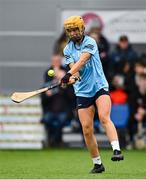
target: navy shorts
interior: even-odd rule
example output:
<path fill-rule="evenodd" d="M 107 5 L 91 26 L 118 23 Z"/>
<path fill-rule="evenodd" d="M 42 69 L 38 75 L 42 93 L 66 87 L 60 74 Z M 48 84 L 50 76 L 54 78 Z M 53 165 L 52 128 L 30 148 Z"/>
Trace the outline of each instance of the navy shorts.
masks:
<path fill-rule="evenodd" d="M 102 95 L 109 95 L 109 91 L 106 90 L 102 88 L 102 89 L 99 90 L 95 95 L 96 96 L 90 97 L 82 97 L 78 96 L 76 97 L 77 105 L 77 109 L 86 108 L 90 106 L 95 104 L 96 99 Z"/>

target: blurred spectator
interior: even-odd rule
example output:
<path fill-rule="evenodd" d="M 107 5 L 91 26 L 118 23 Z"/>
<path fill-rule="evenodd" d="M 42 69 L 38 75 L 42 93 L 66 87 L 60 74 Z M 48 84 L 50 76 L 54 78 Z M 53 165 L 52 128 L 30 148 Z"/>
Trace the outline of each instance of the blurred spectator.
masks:
<path fill-rule="evenodd" d="M 141 121 L 146 122 L 146 74 L 145 70 L 146 68 L 146 64 L 144 59 L 140 59 L 142 60 L 136 62 L 135 67 L 135 78 L 136 88 L 133 89 L 133 92 L 132 90 L 130 95 L 129 93 L 129 98 L 130 114 L 129 127 L 128 125 L 129 135 L 129 143 L 128 148 L 132 148 L 134 144 L 134 136 L 137 130 L 137 121 Z"/>
<path fill-rule="evenodd" d="M 133 90 L 134 89 L 136 88 L 135 79 L 135 75 L 133 66 L 131 67 L 129 62 L 126 60 L 125 61 L 121 61 L 119 69 L 120 72 L 120 68 L 122 69 L 122 72 L 121 72 L 124 77 L 124 88 L 126 92 L 128 95 L 129 96 Z"/>
<path fill-rule="evenodd" d="M 118 73 L 120 72 L 116 72 L 120 70 L 120 64 L 123 60 L 127 60 L 128 64 L 129 62 L 130 68 L 133 68 L 134 64 L 138 57 L 137 53 L 133 50 L 132 45 L 130 44 L 127 36 L 124 35 L 120 37 L 117 45 L 115 49 L 111 54 L 110 59 L 111 59 L 110 62 L 110 72 L 111 74 L 109 75 L 113 76 L 113 74 Z"/>
<path fill-rule="evenodd" d="M 136 99 L 137 99 L 136 106 L 137 104 L 136 110 L 134 116 L 134 118 L 138 121 L 146 121 L 146 74 L 140 74 L 138 80 L 139 80 L 138 83 L 139 90 L 137 94 L 138 95 Z"/>
<path fill-rule="evenodd" d="M 99 26 L 95 26 L 91 27 L 91 28 L 88 34 L 93 38 L 94 38 L 97 43 L 98 47 L 101 60 L 104 72 L 107 78 L 108 78 L 108 74 L 109 60 L 108 54 L 109 52 L 109 44 L 107 40 L 102 34 L 102 28 Z"/>
<path fill-rule="evenodd" d="M 48 138 L 48 142 L 50 146 L 61 146 L 62 144 L 62 129 L 63 127 L 71 117 L 71 112 L 74 104 L 74 100 L 73 89 L 71 88 L 63 89 L 59 87 L 49 90 L 41 95 L 41 101 L 43 112 L 42 122 L 46 125 L 45 126 L 47 132 Z M 51 59 L 51 65 L 44 74 L 44 78 L 45 86 L 56 83 L 57 82 L 65 75 L 66 69 L 63 69 L 65 68 L 61 66 L 61 56 L 57 54 L 54 54 Z M 48 74 L 48 70 L 49 70 L 52 69 L 56 72 L 54 77 L 49 77 Z"/>
<path fill-rule="evenodd" d="M 55 54 L 61 54 L 59 55 L 63 56 L 63 50 L 66 45 L 68 41 L 67 37 L 65 32 L 63 31 L 62 33 L 55 43 L 54 48 L 54 50 L 53 50 Z"/>
<path fill-rule="evenodd" d="M 135 64 L 135 70 L 136 74 L 140 74 L 144 73 L 145 75 L 146 71 L 146 57 L 143 56 L 139 59 L 141 60 L 138 60 Z"/>
<path fill-rule="evenodd" d="M 115 68 L 114 74 L 112 78 L 112 82 L 116 77 L 114 76 L 119 75 L 123 78 L 123 87 L 122 87 L 125 91 L 127 93 L 128 97 L 129 95 L 133 90 L 135 87 L 136 89 L 135 79 L 135 75 L 133 65 L 131 68 L 130 64 L 128 60 L 121 60 L 117 65 Z M 116 83 L 112 84 L 111 83 L 110 88 L 112 87 L 113 89 L 113 85 Z"/>

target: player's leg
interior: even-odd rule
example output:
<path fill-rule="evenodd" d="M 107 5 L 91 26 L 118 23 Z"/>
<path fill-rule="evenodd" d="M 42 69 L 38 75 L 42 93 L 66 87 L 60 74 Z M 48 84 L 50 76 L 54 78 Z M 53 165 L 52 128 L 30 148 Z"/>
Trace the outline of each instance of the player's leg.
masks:
<path fill-rule="evenodd" d="M 83 108 L 78 110 L 78 113 L 79 117 L 82 127 L 84 137 L 86 144 L 87 147 L 89 151 L 93 161 L 94 167 L 91 171 L 91 173 L 100 173 L 105 170 L 101 162 L 101 160 L 98 148 L 96 139 L 94 133 L 93 121 L 94 115 L 95 109 L 94 111 L 94 107 L 93 105 L 87 108 Z"/>
<path fill-rule="evenodd" d="M 111 106 L 111 100 L 109 95 L 104 94 L 100 96 L 96 99 L 96 104 L 98 111 L 99 119 L 106 132 L 107 135 L 113 149 L 114 153 L 113 152 L 113 157 L 110 159 L 114 161 L 123 160 L 123 156 L 122 156 L 120 148 L 119 143 L 117 132 L 115 127 L 113 123 L 110 118 Z"/>

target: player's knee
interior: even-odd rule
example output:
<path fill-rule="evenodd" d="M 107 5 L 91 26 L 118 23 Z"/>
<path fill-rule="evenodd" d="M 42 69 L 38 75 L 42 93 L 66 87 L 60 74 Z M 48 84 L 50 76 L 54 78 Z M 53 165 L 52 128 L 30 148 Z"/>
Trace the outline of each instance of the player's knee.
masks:
<path fill-rule="evenodd" d="M 99 117 L 100 121 L 103 126 L 107 124 L 109 120 L 109 118 L 107 114 L 102 113 L 98 115 L 100 116 Z"/>
<path fill-rule="evenodd" d="M 91 136 L 93 132 L 93 128 L 92 128 L 88 125 L 84 125 L 83 128 L 83 132 L 84 136 L 89 137 Z"/>

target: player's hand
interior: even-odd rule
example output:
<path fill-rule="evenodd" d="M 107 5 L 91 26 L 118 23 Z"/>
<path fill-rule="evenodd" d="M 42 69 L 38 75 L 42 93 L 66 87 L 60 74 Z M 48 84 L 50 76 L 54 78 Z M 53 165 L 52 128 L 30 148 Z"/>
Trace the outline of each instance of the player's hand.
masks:
<path fill-rule="evenodd" d="M 68 85 L 71 85 L 75 83 L 76 81 L 76 80 L 75 76 L 71 76 L 69 80 Z"/>
<path fill-rule="evenodd" d="M 64 74 L 66 75 L 61 79 L 61 84 L 68 84 L 71 76 L 73 76 L 69 73 Z"/>

